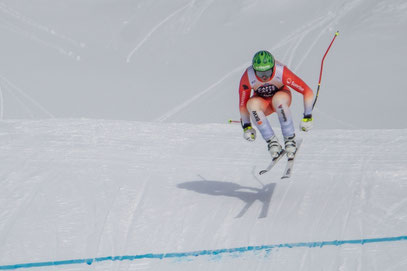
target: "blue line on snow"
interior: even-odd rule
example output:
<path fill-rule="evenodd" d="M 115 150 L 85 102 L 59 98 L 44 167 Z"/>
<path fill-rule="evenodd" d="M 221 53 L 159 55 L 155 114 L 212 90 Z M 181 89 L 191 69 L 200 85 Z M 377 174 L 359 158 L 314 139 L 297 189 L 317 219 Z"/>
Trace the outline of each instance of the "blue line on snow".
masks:
<path fill-rule="evenodd" d="M 370 243 L 390 242 L 401 241 L 407 241 L 407 236 L 399 236 L 397 237 L 378 238 L 351 240 L 336 240 L 332 241 L 310 242 L 292 243 L 256 246 L 252 246 L 236 248 L 211 250 L 205 250 L 189 252 L 161 253 L 163 254 L 148 254 L 129 256 L 112 256 L 95 258 L 85 259 L 80 259 L 60 261 L 55 261 L 9 265 L 0 266 L 0 270 L 13 270 L 23 268 L 43 267 L 52 266 L 58 266 L 76 264 L 86 264 L 90 265 L 95 262 L 112 261 L 118 261 L 144 259 L 154 259 L 177 258 L 182 258 L 194 256 L 212 256 L 221 254 L 242 253 L 253 251 L 269 251 L 275 248 L 295 248 L 304 247 L 309 248 L 329 246 L 340 246 L 346 244 L 358 244 L 362 245 Z"/>

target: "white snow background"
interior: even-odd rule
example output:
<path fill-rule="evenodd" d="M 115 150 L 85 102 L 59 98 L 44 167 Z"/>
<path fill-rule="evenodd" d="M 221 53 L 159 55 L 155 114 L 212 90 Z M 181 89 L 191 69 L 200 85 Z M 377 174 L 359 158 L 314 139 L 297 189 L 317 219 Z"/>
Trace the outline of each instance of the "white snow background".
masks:
<path fill-rule="evenodd" d="M 407 4 L 405 0 L 292 1 L 204 0 L 174 1 L 155 0 L 0 0 L 0 270 L 379 270 L 407 270 L 407 140 L 405 75 L 407 71 L 406 54 Z M 255 173 L 267 165 L 270 157 L 261 138 L 254 143 L 244 142 L 240 125 L 226 124 L 229 119 L 238 120 L 238 83 L 256 50 L 268 49 L 316 90 L 322 56 L 337 30 L 339 35 L 326 58 L 320 96 L 314 113 L 315 129 L 307 134 L 296 132 L 304 139 L 291 179 L 281 180 L 284 162 L 265 175 L 259 176 Z M 296 127 L 302 116 L 302 96 L 293 91 L 293 111 Z M 279 126 L 275 118 L 271 116 L 273 127 Z"/>

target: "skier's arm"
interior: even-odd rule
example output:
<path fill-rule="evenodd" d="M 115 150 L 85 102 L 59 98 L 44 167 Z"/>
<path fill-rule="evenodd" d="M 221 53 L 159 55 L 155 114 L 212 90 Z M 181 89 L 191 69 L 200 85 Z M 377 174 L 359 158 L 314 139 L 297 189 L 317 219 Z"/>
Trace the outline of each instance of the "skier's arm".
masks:
<path fill-rule="evenodd" d="M 241 118 L 241 123 L 243 128 L 245 128 L 251 125 L 250 116 L 246 106 L 249 99 L 250 99 L 251 89 L 251 85 L 250 85 L 248 77 L 247 72 L 245 72 L 242 77 L 240 82 L 239 91 L 239 107 Z"/>
<path fill-rule="evenodd" d="M 283 83 L 303 95 L 304 105 L 304 117 L 307 116 L 312 116 L 312 110 L 314 95 L 312 90 L 305 82 L 286 67 L 284 67 L 283 78 Z"/>

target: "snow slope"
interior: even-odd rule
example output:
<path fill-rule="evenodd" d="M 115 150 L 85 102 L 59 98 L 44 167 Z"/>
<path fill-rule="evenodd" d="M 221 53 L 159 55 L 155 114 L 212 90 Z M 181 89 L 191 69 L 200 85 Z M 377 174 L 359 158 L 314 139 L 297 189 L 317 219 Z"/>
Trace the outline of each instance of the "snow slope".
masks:
<path fill-rule="evenodd" d="M 405 0 L 291 0 L 287 1 L 273 0 L 171 0 L 0 0 L 0 70 L 1 118 L 86 118 L 199 123 L 225 123 L 229 118 L 238 119 L 237 89 L 240 78 L 255 52 L 261 49 L 268 49 L 280 60 L 301 76 L 315 90 L 317 85 L 321 58 L 336 30 L 341 33 L 326 60 L 320 99 L 314 113 L 318 128 L 352 129 L 357 128 L 407 128 L 405 118 L 407 110 L 404 104 L 407 98 L 404 79 L 407 69 L 407 38 L 403 34 L 407 26 L 407 5 Z M 302 115 L 301 96 L 294 95 L 294 115 L 298 123 Z"/>
<path fill-rule="evenodd" d="M 280 180 L 285 162 L 281 162 L 269 173 L 259 177 L 255 173 L 269 162 L 269 156 L 261 139 L 253 143 L 243 142 L 240 125 L 206 124 L 196 125 L 117 121 L 82 120 L 4 121 L 0 122 L 0 252 L 0 270 L 155 270 L 384 270 L 401 271 L 407 269 L 407 139 L 407 130 L 316 130 L 308 134 L 299 134 L 304 140 L 291 180 Z"/>
<path fill-rule="evenodd" d="M 404 77 L 407 71 L 406 47 L 407 7 L 405 0 L 289 0 L 221 0 L 0 0 L 0 270 L 294 270 L 381 270 L 407 271 L 407 136 Z M 237 88 L 240 77 L 255 52 L 267 48 L 315 89 L 322 56 L 336 30 L 341 32 L 326 60 L 320 99 L 314 112 L 315 130 L 308 134 L 299 134 L 304 140 L 291 180 L 280 180 L 284 161 L 264 177 L 255 174 L 270 161 L 262 139 L 252 143 L 242 141 L 240 125 L 224 125 L 229 118 L 238 119 Z M 302 97 L 294 93 L 293 110 L 297 127 L 302 114 Z"/>

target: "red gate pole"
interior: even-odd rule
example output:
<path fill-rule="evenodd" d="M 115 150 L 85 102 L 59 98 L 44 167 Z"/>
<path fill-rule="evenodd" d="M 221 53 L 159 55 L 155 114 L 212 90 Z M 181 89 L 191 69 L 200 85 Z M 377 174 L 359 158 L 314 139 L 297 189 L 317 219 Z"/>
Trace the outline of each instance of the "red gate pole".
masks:
<path fill-rule="evenodd" d="M 338 30 L 335 34 L 335 35 L 331 42 L 322 59 L 321 64 L 320 74 L 319 79 L 317 91 L 315 101 L 314 99 L 313 108 L 314 108 L 319 95 L 319 94 L 321 83 L 323 68 L 324 61 L 327 54 L 336 38 L 339 34 L 339 32 Z"/>

